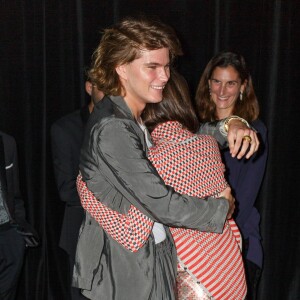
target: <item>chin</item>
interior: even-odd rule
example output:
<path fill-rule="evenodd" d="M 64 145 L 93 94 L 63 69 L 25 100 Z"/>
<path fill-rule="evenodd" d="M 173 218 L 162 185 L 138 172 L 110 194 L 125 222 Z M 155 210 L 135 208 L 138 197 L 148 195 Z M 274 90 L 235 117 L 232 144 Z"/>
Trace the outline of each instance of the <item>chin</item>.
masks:
<path fill-rule="evenodd" d="M 164 99 L 161 98 L 159 99 L 154 100 L 150 103 L 159 103 Z"/>
<path fill-rule="evenodd" d="M 148 103 L 158 103 L 162 101 L 163 99 L 162 95 L 161 97 L 153 97 L 149 99 L 151 100 L 148 100 Z"/>

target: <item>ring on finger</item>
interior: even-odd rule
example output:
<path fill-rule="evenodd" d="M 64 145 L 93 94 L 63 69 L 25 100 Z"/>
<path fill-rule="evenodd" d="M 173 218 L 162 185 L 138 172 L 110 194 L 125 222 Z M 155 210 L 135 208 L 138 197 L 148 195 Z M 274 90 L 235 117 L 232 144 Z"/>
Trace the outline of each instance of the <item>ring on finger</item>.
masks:
<path fill-rule="evenodd" d="M 243 137 L 243 141 L 248 141 L 250 144 L 252 142 L 252 138 L 248 135 L 246 135 Z"/>

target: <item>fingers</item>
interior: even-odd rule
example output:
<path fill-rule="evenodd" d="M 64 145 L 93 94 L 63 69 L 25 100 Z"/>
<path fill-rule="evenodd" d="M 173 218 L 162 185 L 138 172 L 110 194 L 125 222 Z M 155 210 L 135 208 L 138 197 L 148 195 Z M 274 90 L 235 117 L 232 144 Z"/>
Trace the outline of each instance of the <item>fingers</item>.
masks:
<path fill-rule="evenodd" d="M 259 146 L 259 140 L 256 132 L 252 131 L 250 136 L 251 138 L 251 143 L 249 143 L 248 147 L 249 151 L 247 152 L 246 157 L 248 159 L 258 150 Z"/>
<path fill-rule="evenodd" d="M 236 145 L 235 149 L 236 149 L 237 153 L 236 154 L 238 159 L 240 159 L 244 156 L 246 155 L 246 158 L 249 158 L 254 152 L 253 153 L 249 153 L 248 150 L 250 151 L 251 150 L 250 148 L 253 141 L 253 145 L 254 143 L 254 142 L 252 138 L 254 133 L 252 130 L 248 129 L 240 129 L 239 131 L 238 129 L 239 141 L 240 145 Z M 249 135 L 250 139 L 247 139 L 243 138 L 246 136 L 247 138 Z M 241 147 L 238 149 L 236 148 Z"/>
<path fill-rule="evenodd" d="M 231 193 L 231 189 L 232 188 L 228 187 L 220 193 L 219 196 L 224 198 L 228 201 L 229 205 L 229 207 L 227 215 L 227 219 L 230 219 L 232 216 L 234 212 L 235 208 L 235 199 L 232 195 Z"/>
<path fill-rule="evenodd" d="M 233 212 L 234 214 L 235 206 L 235 199 L 230 193 L 230 197 L 228 198 L 227 199 L 229 203 L 229 207 L 227 215 L 227 219 L 228 219 L 232 218 Z"/>
<path fill-rule="evenodd" d="M 231 156 L 240 159 L 244 156 L 248 159 L 258 150 L 259 146 L 259 141 L 256 132 L 253 130 L 248 128 L 244 128 L 236 127 L 232 126 L 230 131 L 228 133 L 228 140 Z M 246 137 L 244 136 L 248 137 L 250 138 L 244 138 Z"/>
<path fill-rule="evenodd" d="M 231 189 L 228 185 L 220 194 L 219 192 L 219 197 L 222 197 L 227 199 L 232 198 Z"/>
<path fill-rule="evenodd" d="M 235 205 L 233 201 L 233 205 L 232 203 L 229 207 L 228 213 L 226 218 L 229 219 L 231 219 L 233 215 L 235 209 Z"/>
<path fill-rule="evenodd" d="M 228 135 L 228 139 L 230 151 L 232 157 L 236 157 L 239 159 L 244 156 L 246 152 L 249 147 L 249 141 L 243 139 L 244 136 L 247 135 L 251 137 L 251 134 L 249 129 L 247 127 L 247 129 L 236 127 L 231 127 L 233 131 L 229 131 Z"/>

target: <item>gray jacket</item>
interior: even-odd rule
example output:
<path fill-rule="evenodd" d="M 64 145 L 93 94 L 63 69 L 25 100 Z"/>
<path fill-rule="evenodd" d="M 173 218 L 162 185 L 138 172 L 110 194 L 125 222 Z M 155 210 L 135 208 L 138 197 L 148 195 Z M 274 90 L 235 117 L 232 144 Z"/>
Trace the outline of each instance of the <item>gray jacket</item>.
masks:
<path fill-rule="evenodd" d="M 122 97 L 106 97 L 97 104 L 88 122 L 81 152 L 80 169 L 84 180 L 89 188 L 99 200 L 114 210 L 126 214 L 131 204 L 155 221 L 162 223 L 167 226 L 191 228 L 206 231 L 221 232 L 225 221 L 229 203 L 223 199 L 217 201 L 210 198 L 203 200 L 178 194 L 171 187 L 166 186 L 146 156 L 147 149 L 144 134 L 136 122 Z M 91 299 L 95 299 L 101 295 L 101 299 L 151 299 L 151 289 L 153 281 L 154 251 L 155 246 L 153 236 L 149 238 L 148 242 L 136 253 L 130 252 L 107 235 L 94 219 L 87 212 L 79 234 L 73 280 L 73 285 L 82 289 L 85 296 Z M 176 254 L 174 249 L 174 268 L 176 265 Z M 170 234 L 167 228 L 167 236 Z"/>

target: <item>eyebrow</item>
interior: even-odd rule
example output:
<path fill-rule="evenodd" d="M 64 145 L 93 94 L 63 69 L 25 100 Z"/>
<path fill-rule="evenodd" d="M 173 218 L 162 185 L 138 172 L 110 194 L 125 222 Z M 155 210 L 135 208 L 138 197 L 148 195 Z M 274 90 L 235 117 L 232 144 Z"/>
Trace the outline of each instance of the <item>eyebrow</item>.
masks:
<path fill-rule="evenodd" d="M 162 64 L 154 62 L 148 62 L 150 63 L 145 63 L 146 66 L 163 66 Z M 169 63 L 164 66 L 171 66 L 170 65 L 170 63 Z"/>
<path fill-rule="evenodd" d="M 234 82 L 238 83 L 238 80 L 230 80 L 228 81 L 226 82 Z M 222 81 L 216 78 L 211 77 L 213 78 L 209 79 L 211 80 Z"/>

